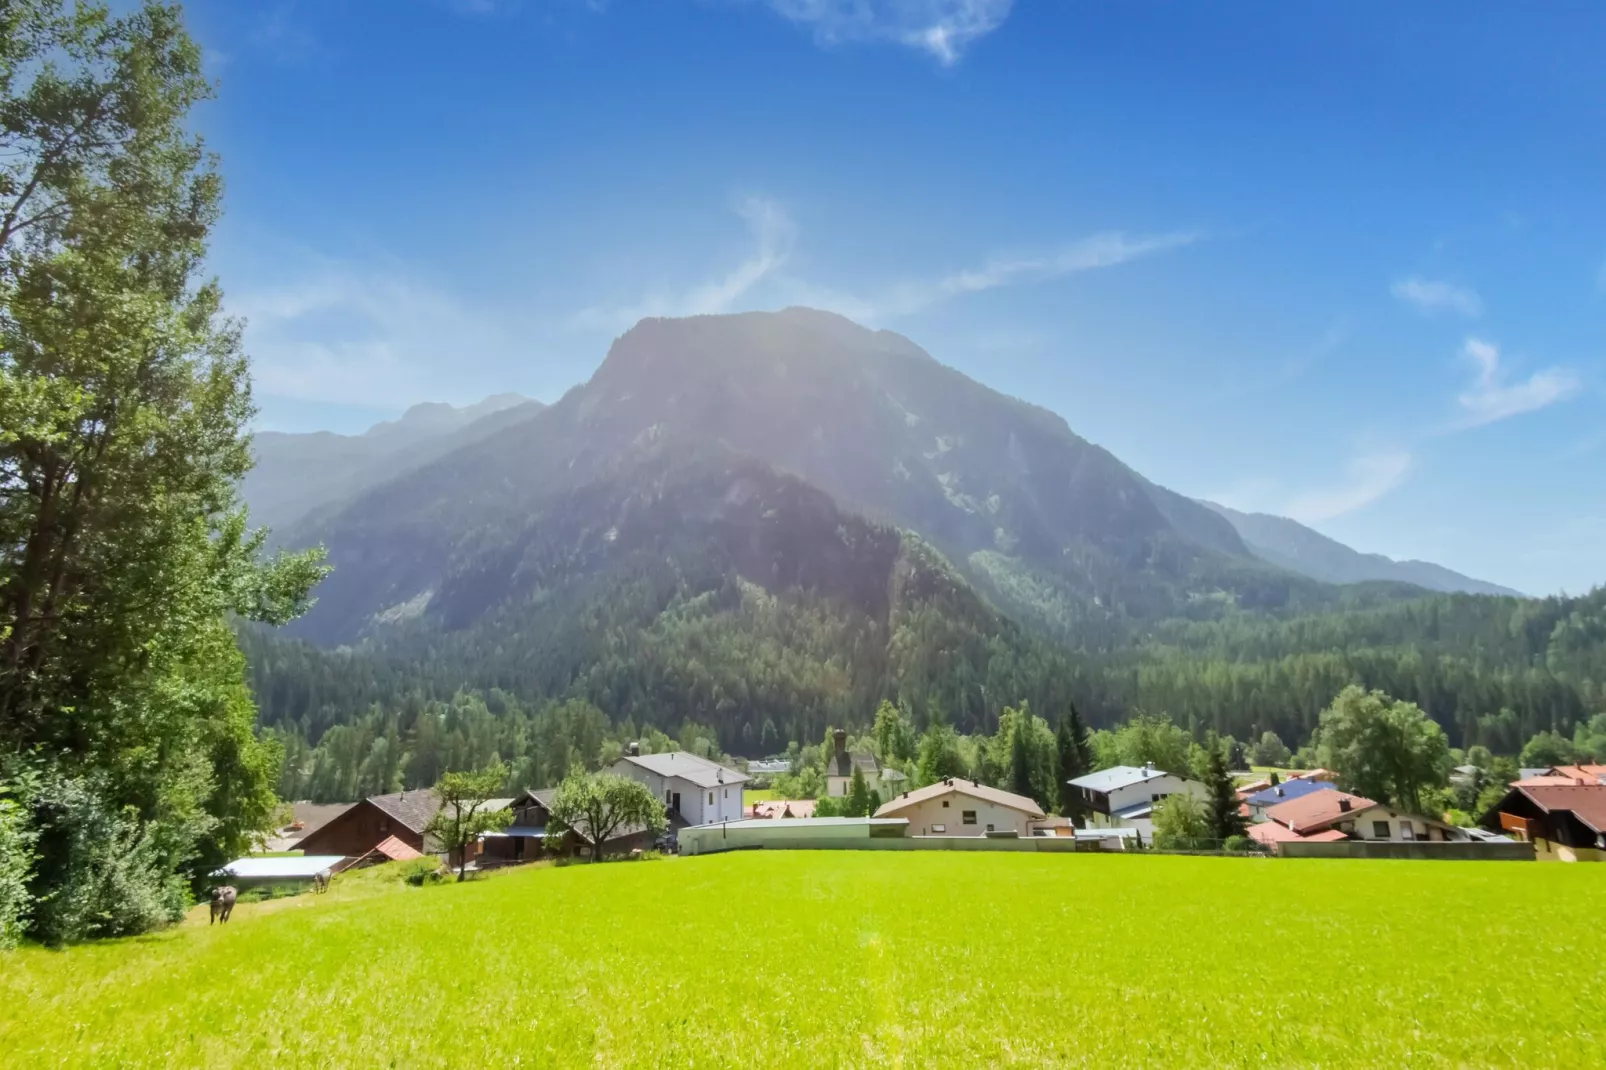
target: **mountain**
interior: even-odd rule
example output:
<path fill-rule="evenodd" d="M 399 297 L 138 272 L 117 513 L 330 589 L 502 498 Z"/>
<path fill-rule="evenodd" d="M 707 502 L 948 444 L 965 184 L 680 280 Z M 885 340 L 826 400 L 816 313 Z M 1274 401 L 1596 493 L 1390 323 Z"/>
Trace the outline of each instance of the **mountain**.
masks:
<path fill-rule="evenodd" d="M 328 432 L 301 433 L 260 432 L 252 437 L 256 463 L 240 488 L 255 523 L 280 530 L 321 506 L 353 497 L 367 487 L 403 473 L 539 410 L 541 403 L 510 393 L 491 396 L 473 405 L 457 408 L 440 402 L 414 405 L 397 420 L 378 423 L 361 435 L 340 435 Z"/>
<path fill-rule="evenodd" d="M 1229 520 L 1251 552 L 1265 561 L 1327 583 L 1348 584 L 1370 581 L 1391 581 L 1412 584 L 1432 591 L 1520 597 L 1520 592 L 1461 574 L 1432 563 L 1414 560 L 1398 561 L 1379 554 L 1362 553 L 1287 518 L 1259 513 L 1246 513 L 1203 500 L 1200 503 Z"/>

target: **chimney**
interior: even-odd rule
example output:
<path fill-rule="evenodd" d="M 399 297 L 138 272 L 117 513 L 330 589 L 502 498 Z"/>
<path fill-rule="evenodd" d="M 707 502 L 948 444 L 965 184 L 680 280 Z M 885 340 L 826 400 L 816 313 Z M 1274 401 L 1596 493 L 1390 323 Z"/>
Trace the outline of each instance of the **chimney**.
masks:
<path fill-rule="evenodd" d="M 1351 804 L 1350 800 L 1346 798 L 1339 799 L 1339 807 L 1341 812 L 1349 812 L 1351 809 Z"/>
<path fill-rule="evenodd" d="M 631 741 L 628 745 L 627 750 L 627 754 L 632 757 L 639 756 L 640 752 L 640 745 L 638 741 Z"/>

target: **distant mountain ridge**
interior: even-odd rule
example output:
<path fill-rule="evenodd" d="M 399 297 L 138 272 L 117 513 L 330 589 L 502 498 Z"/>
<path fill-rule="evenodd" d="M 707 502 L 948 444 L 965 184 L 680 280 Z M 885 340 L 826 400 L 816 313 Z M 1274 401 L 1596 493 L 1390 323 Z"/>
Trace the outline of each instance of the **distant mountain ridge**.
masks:
<path fill-rule="evenodd" d="M 1431 562 L 1412 560 L 1398 561 L 1380 554 L 1360 552 L 1290 519 L 1264 513 L 1247 513 L 1201 499 L 1201 503 L 1229 520 L 1252 552 L 1270 563 L 1327 583 L 1348 584 L 1370 581 L 1391 581 L 1407 583 L 1438 592 L 1522 597 L 1521 592 L 1467 576 Z"/>
<path fill-rule="evenodd" d="M 251 444 L 257 461 L 240 488 L 254 523 L 281 531 L 319 508 L 351 498 L 368 487 L 393 478 L 540 410 L 543 404 L 514 393 L 502 393 L 461 408 L 438 402 L 415 404 L 396 420 L 377 423 L 359 435 L 341 435 L 326 431 L 307 433 L 257 432 Z"/>

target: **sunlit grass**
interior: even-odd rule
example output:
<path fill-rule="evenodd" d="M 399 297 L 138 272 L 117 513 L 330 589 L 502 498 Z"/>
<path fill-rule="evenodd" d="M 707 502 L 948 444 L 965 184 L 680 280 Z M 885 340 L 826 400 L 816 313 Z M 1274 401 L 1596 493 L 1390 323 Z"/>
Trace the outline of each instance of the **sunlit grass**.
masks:
<path fill-rule="evenodd" d="M 689 859 L 526 869 L 462 885 L 407 887 L 383 870 L 339 878 L 330 895 L 243 905 L 228 928 L 192 924 L 151 938 L 0 957 L 0 1063 L 18 1066 L 569 1066 L 1224 1066 L 1606 1066 L 1606 959 L 1591 952 L 1606 899 L 1606 866 L 1503 863 L 1364 862 L 965 853 L 747 852 Z"/>

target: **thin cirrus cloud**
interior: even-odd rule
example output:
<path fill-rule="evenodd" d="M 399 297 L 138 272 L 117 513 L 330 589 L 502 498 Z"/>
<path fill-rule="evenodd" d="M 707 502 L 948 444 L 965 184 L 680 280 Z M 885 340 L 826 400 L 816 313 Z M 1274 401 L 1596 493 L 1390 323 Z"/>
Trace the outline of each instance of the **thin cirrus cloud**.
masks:
<path fill-rule="evenodd" d="M 1012 10 L 1014 0 L 762 0 L 768 7 L 787 20 L 810 28 L 819 43 L 827 46 L 846 43 L 893 43 L 925 52 L 947 67 L 957 63 L 971 44 L 1002 26 Z"/>
<path fill-rule="evenodd" d="M 1262 512 L 1287 517 L 1306 524 L 1320 523 L 1354 512 L 1382 498 L 1404 482 L 1413 465 L 1413 455 L 1405 449 L 1367 451 L 1349 460 L 1341 478 L 1328 485 L 1310 488 L 1293 494 L 1280 493 L 1274 484 L 1262 479 L 1245 481 L 1237 489 L 1211 495 L 1211 499 L 1230 508 L 1246 512 Z"/>
<path fill-rule="evenodd" d="M 1463 345 L 1463 355 L 1475 365 L 1476 375 L 1472 386 L 1460 394 L 1458 400 L 1466 426 L 1480 426 L 1542 409 L 1568 398 L 1579 389 L 1580 380 L 1574 372 L 1561 366 L 1539 370 L 1520 382 L 1507 382 L 1501 366 L 1501 354 L 1497 345 L 1469 336 Z"/>
<path fill-rule="evenodd" d="M 793 304 L 823 308 L 873 326 L 910 316 L 947 301 L 1004 287 L 1045 282 L 1082 272 L 1110 267 L 1186 246 L 1202 239 L 1195 230 L 1134 236 L 1119 232 L 1099 233 L 1070 243 L 1053 252 L 992 257 L 976 267 L 957 270 L 936 277 L 899 280 L 864 295 L 819 286 L 785 273 L 798 231 L 785 209 L 772 200 L 753 196 L 738 204 L 737 212 L 744 221 L 755 246 L 739 264 L 698 285 L 681 288 L 659 288 L 626 305 L 585 307 L 572 321 L 580 329 L 624 329 L 645 317 L 717 314 L 753 307 Z"/>
<path fill-rule="evenodd" d="M 1394 282 L 1391 293 L 1399 300 L 1429 315 L 1450 313 L 1469 318 L 1478 318 L 1483 312 L 1482 301 L 1478 294 L 1470 289 L 1445 281 L 1424 279 L 1414 276 Z"/>

